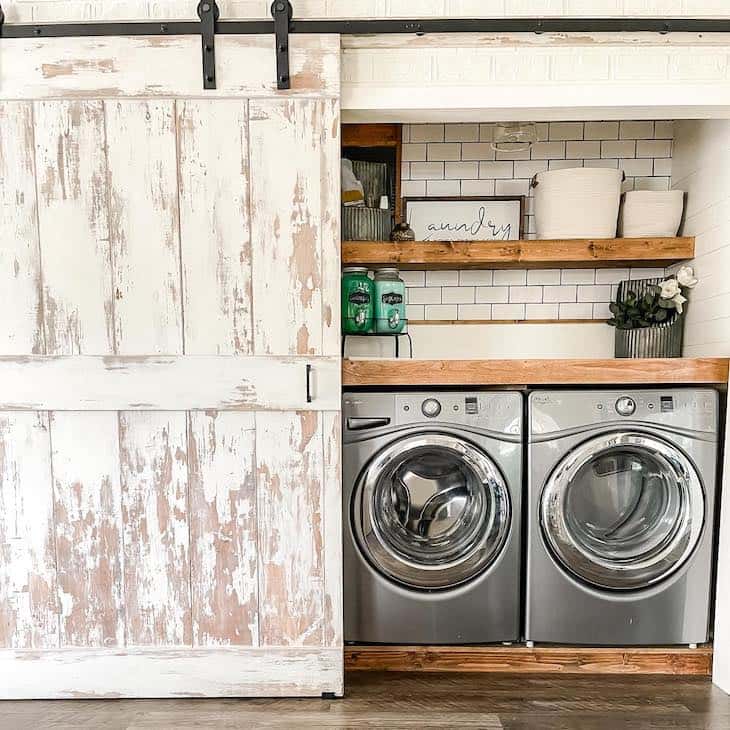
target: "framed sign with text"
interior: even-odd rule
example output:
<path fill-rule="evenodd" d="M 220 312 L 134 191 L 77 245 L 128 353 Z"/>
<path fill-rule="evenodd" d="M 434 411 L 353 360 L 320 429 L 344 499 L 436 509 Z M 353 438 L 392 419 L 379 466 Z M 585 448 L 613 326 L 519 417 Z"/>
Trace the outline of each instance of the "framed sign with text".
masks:
<path fill-rule="evenodd" d="M 519 240 L 523 234 L 524 208 L 525 196 L 485 196 L 483 197 L 428 197 L 404 198 L 404 217 L 414 232 L 416 241 L 480 241 Z"/>

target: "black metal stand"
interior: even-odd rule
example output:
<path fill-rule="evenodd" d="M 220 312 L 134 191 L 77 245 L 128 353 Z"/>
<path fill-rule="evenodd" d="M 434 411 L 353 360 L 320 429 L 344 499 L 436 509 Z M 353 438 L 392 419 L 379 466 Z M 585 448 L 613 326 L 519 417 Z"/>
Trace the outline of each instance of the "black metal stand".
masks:
<path fill-rule="evenodd" d="M 343 333 L 342 338 L 341 354 L 344 358 L 347 339 L 349 337 L 389 337 L 393 339 L 394 343 L 394 354 L 395 358 L 400 358 L 400 337 L 407 337 L 409 345 L 409 358 L 413 360 L 413 345 L 411 336 L 409 332 L 405 330 L 405 332 L 391 334 L 389 333 L 360 333 L 356 334 L 348 333 Z"/>
<path fill-rule="evenodd" d="M 215 34 L 274 34 L 276 39 L 277 89 L 290 89 L 289 52 L 289 35 L 295 33 L 353 35 L 384 34 L 473 33 L 487 34 L 526 33 L 540 34 L 547 33 L 686 33 L 701 34 L 730 33 L 730 20 L 679 18 L 481 18 L 346 20 L 294 20 L 292 4 L 287 0 L 274 0 L 271 10 L 273 20 L 221 21 L 216 0 L 201 0 L 198 9 L 199 21 L 68 23 L 48 24 L 8 24 L 3 22 L 4 16 L 0 6 L 0 38 L 123 36 L 201 35 L 203 51 L 203 85 L 205 89 L 215 89 Z"/>

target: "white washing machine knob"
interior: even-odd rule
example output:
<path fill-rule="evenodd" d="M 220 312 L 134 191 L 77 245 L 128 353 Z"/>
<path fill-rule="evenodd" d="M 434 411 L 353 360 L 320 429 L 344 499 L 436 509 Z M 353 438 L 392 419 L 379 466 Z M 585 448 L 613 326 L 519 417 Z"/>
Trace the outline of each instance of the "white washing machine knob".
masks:
<path fill-rule="evenodd" d="M 429 398 L 424 400 L 422 404 L 422 412 L 426 417 L 433 418 L 437 416 L 441 413 L 441 405 L 439 401 L 434 398 Z"/>
<path fill-rule="evenodd" d="M 615 407 L 618 414 L 624 416 L 629 416 L 633 414 L 636 410 L 636 404 L 634 400 L 628 396 L 624 396 L 619 398 L 616 402 Z"/>

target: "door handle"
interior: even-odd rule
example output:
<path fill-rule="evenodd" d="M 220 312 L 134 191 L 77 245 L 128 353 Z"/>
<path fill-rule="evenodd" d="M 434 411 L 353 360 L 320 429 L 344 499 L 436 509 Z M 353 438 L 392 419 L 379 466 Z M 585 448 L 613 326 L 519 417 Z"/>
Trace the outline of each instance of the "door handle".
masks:
<path fill-rule="evenodd" d="M 353 431 L 362 430 L 383 427 L 388 425 L 391 423 L 391 419 L 386 417 L 378 418 L 363 418 L 349 417 L 347 420 L 347 429 Z"/>
<path fill-rule="evenodd" d="M 311 387 L 312 364 L 306 364 L 306 403 L 312 403 L 313 399 Z"/>

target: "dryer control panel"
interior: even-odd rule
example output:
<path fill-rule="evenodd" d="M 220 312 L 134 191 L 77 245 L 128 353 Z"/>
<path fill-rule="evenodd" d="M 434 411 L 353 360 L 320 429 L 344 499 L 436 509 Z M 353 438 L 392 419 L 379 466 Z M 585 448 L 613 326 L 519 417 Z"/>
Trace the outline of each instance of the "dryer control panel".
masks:
<path fill-rule="evenodd" d="M 535 435 L 551 433 L 600 424 L 628 422 L 650 425 L 654 424 L 710 434 L 716 434 L 718 429 L 718 392 L 708 389 L 674 389 L 670 390 L 582 391 L 534 391 L 529 398 L 530 433 Z"/>

